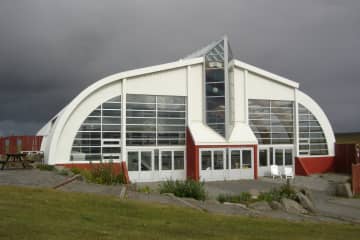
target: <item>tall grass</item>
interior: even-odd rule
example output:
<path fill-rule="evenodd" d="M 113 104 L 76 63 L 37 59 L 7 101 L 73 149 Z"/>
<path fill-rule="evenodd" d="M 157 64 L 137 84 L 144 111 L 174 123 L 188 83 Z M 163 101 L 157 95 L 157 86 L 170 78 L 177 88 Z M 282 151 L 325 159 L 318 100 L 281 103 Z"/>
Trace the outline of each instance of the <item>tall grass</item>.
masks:
<path fill-rule="evenodd" d="M 205 190 L 204 183 L 189 179 L 185 181 L 178 181 L 168 180 L 160 184 L 160 193 L 173 193 L 175 196 L 180 197 L 184 197 L 193 198 L 199 200 L 205 200 L 207 195 Z"/>

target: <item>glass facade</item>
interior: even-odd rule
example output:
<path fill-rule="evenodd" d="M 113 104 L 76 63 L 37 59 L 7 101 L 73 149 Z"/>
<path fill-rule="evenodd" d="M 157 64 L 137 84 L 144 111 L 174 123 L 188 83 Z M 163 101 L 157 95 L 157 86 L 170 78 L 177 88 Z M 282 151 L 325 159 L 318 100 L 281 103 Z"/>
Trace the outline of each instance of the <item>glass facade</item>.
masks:
<path fill-rule="evenodd" d="M 225 136 L 225 76 L 224 45 L 224 41 L 221 41 L 205 55 L 205 87 L 206 109 L 206 119 L 207 125 L 223 136 Z"/>
<path fill-rule="evenodd" d="M 89 115 L 81 125 L 74 139 L 71 154 L 71 160 L 76 161 L 97 161 L 105 159 L 110 160 L 119 160 L 121 152 L 121 109 L 121 96 L 113 98 L 102 104 L 89 114 Z"/>
<path fill-rule="evenodd" d="M 128 146 L 137 146 L 150 145 L 154 146 L 169 145 L 185 145 L 186 117 L 186 97 L 176 96 L 160 96 L 127 94 L 126 113 L 126 142 Z"/>
<path fill-rule="evenodd" d="M 306 108 L 303 105 L 299 104 L 298 108 L 299 114 L 299 155 L 328 155 L 328 148 L 325 136 L 323 130 L 320 125 L 318 121 L 312 113 Z"/>
<path fill-rule="evenodd" d="M 253 99 L 248 101 L 249 107 L 249 124 L 251 128 L 256 136 L 258 140 L 259 144 L 294 144 L 294 105 L 292 101 L 264 100 L 255 100 Z"/>

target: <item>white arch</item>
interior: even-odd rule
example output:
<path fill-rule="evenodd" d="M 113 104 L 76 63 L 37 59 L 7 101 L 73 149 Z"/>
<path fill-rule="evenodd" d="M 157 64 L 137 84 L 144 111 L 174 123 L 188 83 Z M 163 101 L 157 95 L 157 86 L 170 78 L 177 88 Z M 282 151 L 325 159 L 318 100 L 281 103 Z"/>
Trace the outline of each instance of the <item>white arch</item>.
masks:
<path fill-rule="evenodd" d="M 297 89 L 296 92 L 296 101 L 304 106 L 315 116 L 323 130 L 327 142 L 328 148 L 328 155 L 333 156 L 335 155 L 334 149 L 335 145 L 335 136 L 329 120 L 324 112 L 318 104 L 309 96 L 301 91 Z"/>
<path fill-rule="evenodd" d="M 45 154 L 45 161 L 49 164 L 65 163 L 69 162 L 72 143 L 69 143 L 75 136 L 80 126 L 89 114 L 97 107 L 104 102 L 116 96 L 121 95 L 122 91 L 122 79 L 126 79 L 143 75 L 180 68 L 191 65 L 198 64 L 203 62 L 203 58 L 198 58 L 194 59 L 182 60 L 175 62 L 144 68 L 128 71 L 112 75 L 102 79 L 89 86 L 73 99 L 57 116 L 56 123 L 51 126 L 51 121 L 42 128 L 38 133 L 38 135 L 45 135 L 44 141 L 42 147 Z"/>

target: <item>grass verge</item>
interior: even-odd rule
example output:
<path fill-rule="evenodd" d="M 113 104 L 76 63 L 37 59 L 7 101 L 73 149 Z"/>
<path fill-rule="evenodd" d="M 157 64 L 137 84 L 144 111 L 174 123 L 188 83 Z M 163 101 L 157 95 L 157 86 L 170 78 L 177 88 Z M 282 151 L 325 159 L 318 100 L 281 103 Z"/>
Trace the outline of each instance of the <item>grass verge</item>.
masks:
<path fill-rule="evenodd" d="M 153 204 L 142 203 L 128 200 L 122 201 L 114 197 L 54 191 L 55 190 L 25 188 L 6 186 L 0 186 L 0 239 L 34 239 L 38 240 L 65 239 L 205 239 L 290 239 L 358 239 L 360 232 L 360 226 L 341 224 L 331 224 L 297 223 L 270 219 L 226 216 L 203 213 L 189 209 Z"/>

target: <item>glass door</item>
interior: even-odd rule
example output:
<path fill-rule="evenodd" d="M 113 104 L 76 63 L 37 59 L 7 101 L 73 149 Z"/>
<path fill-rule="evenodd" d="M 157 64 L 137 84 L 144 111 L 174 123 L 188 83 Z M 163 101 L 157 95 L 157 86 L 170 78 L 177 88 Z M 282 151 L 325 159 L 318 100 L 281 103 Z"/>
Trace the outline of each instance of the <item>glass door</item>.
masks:
<path fill-rule="evenodd" d="M 226 150 L 224 149 L 200 149 L 200 167 L 201 173 L 200 171 L 200 176 L 202 180 L 224 180 L 225 175 L 226 161 L 225 163 L 226 155 Z"/>
<path fill-rule="evenodd" d="M 254 175 L 253 166 L 253 149 L 251 148 L 235 148 L 233 149 L 229 149 L 229 163 L 228 172 L 226 178 L 226 179 L 230 180 L 247 179 L 253 179 Z"/>
<path fill-rule="evenodd" d="M 154 171 L 153 164 L 153 151 L 148 150 L 150 151 L 128 151 L 127 158 L 127 164 L 128 168 L 129 176 L 132 181 L 148 181 L 152 179 L 153 177 L 153 169 Z"/>
<path fill-rule="evenodd" d="M 274 164 L 278 166 L 279 166 L 281 171 L 284 172 L 284 168 L 285 166 L 294 168 L 292 167 L 294 166 L 293 153 L 293 148 L 287 147 L 274 147 L 273 154 Z"/>
<path fill-rule="evenodd" d="M 261 176 L 266 176 L 270 174 L 270 150 L 269 148 L 265 148 L 261 147 L 259 148 L 258 157 L 258 175 Z"/>

